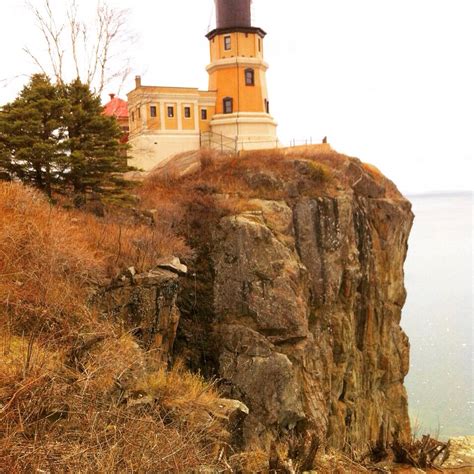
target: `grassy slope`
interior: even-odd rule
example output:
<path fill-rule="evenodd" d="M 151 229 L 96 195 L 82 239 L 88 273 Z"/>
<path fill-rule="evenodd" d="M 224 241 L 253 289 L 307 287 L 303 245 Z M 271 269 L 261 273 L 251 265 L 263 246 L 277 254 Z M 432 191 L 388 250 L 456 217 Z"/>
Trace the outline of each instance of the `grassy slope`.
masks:
<path fill-rule="evenodd" d="M 188 373 L 178 365 L 170 373 L 158 368 L 147 370 L 148 358 L 131 337 L 86 302 L 95 284 L 116 274 L 120 268 L 135 265 L 138 269 L 147 267 L 158 255 L 191 253 L 184 242 L 170 231 L 126 222 L 100 221 L 93 216 L 51 208 L 41 194 L 20 185 L 0 183 L 0 472 L 61 472 L 65 471 L 96 472 L 140 471 L 153 472 L 182 472 L 205 465 L 218 466 L 217 453 L 227 436 L 219 420 L 211 414 L 219 395 L 211 384 Z M 126 374 L 134 380 L 127 399 L 118 390 L 115 382 Z M 89 351 L 77 357 L 81 342 L 97 340 Z M 146 403 L 138 403 L 140 391 L 152 395 Z"/>

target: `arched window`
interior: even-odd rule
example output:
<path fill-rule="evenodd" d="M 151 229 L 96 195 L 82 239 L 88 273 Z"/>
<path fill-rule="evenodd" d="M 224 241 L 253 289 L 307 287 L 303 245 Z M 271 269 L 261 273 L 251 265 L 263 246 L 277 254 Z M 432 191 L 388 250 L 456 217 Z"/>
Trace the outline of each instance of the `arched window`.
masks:
<path fill-rule="evenodd" d="M 254 86 L 255 82 L 255 74 L 253 69 L 249 68 L 245 70 L 245 84 L 248 86 Z"/>
<path fill-rule="evenodd" d="M 224 114 L 229 114 L 233 113 L 233 99 L 230 97 L 225 97 L 223 100 L 223 108 Z"/>

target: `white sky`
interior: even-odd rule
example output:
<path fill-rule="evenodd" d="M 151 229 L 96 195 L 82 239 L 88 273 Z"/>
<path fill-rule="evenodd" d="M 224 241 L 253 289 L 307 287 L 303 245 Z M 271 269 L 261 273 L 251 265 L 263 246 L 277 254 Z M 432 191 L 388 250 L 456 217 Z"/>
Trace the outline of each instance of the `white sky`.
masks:
<path fill-rule="evenodd" d="M 318 143 L 325 134 L 335 149 L 376 165 L 406 193 L 473 189 L 474 127 L 474 0 L 254 0 L 254 25 L 266 29 L 265 54 L 270 67 L 267 76 L 272 113 L 279 124 L 279 137 L 284 142 L 311 138 Z M 140 74 L 145 85 L 191 86 L 207 89 L 208 42 L 204 36 L 213 17 L 213 0 L 113 0 L 116 4 L 130 9 L 130 27 L 138 36 L 137 42 L 128 46 L 134 68 L 124 92 L 133 89 L 133 75 Z M 0 82 L 0 105 L 14 98 L 35 68 L 22 51 L 22 46 L 39 44 L 33 21 L 22 0 L 0 0 Z M 77 0 L 83 7 L 93 8 L 94 0 Z"/>

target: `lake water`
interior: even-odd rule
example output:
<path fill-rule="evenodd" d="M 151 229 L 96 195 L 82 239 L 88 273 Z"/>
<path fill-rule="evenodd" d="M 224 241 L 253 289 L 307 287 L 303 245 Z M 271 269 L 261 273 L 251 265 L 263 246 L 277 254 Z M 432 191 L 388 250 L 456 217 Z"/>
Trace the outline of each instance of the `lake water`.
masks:
<path fill-rule="evenodd" d="M 407 301 L 403 312 L 402 325 L 411 340 L 411 368 L 405 384 L 409 393 L 410 413 L 413 422 L 417 419 L 423 433 L 439 434 L 440 438 L 474 434 L 473 351 L 473 249 L 472 245 L 473 201 L 472 194 L 454 195 L 409 196 L 416 217 L 409 243 L 409 250 L 405 268 L 405 282 L 408 293 Z"/>

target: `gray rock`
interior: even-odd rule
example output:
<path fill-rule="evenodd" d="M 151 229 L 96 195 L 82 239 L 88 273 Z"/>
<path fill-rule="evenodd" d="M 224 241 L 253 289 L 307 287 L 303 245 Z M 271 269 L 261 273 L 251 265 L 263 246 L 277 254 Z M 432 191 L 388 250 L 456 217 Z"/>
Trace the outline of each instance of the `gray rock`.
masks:
<path fill-rule="evenodd" d="M 135 334 L 140 342 L 142 348 L 148 351 L 153 351 L 157 361 L 166 364 L 170 362 L 178 324 L 180 316 L 176 303 L 179 286 L 178 277 L 175 273 L 160 269 L 153 271 L 142 273 L 118 282 L 114 282 L 100 291 L 96 297 L 99 304 L 103 309 L 105 313 L 121 321 L 125 329 Z"/>
<path fill-rule="evenodd" d="M 248 407 L 239 400 L 228 399 L 221 398 L 217 402 L 214 413 L 217 416 L 225 418 L 229 418 L 236 414 L 241 414 L 248 415 L 249 411 Z"/>
<path fill-rule="evenodd" d="M 249 407 L 249 413 L 243 423 L 243 444 L 246 449 L 261 448 L 268 449 L 272 441 L 294 433 L 305 433 L 309 438 L 314 435 L 331 447 L 366 452 L 373 446 L 389 446 L 395 437 L 406 441 L 410 435 L 406 390 L 402 384 L 408 369 L 409 343 L 399 324 L 406 293 L 403 284 L 403 264 L 407 249 L 407 241 L 413 218 L 409 203 L 390 186 L 390 195 L 385 191 L 388 181 L 376 182 L 357 161 L 340 158 L 341 166 L 352 163 L 343 192 L 317 198 L 292 196 L 291 205 L 281 201 L 251 200 L 253 212 L 224 217 L 213 231 L 211 243 L 205 242 L 210 250 L 210 272 L 198 274 L 198 287 L 211 291 L 197 295 L 198 306 L 210 308 L 205 320 L 192 322 L 192 327 L 209 325 L 198 334 L 205 334 L 196 344 L 202 352 L 200 360 L 212 361 L 229 397 L 239 399 Z M 184 320 L 183 334 L 193 335 Z M 354 184 L 362 172 L 364 180 Z"/>
<path fill-rule="evenodd" d="M 181 263 L 179 257 L 166 257 L 158 260 L 156 267 L 171 271 L 180 275 L 184 275 L 187 274 L 188 270 L 187 266 Z"/>

